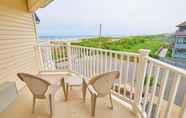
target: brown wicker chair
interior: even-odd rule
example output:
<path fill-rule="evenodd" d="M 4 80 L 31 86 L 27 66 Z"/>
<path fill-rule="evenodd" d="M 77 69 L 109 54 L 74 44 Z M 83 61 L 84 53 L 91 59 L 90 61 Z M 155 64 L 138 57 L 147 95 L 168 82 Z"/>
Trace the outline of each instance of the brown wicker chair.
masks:
<path fill-rule="evenodd" d="M 113 107 L 111 95 L 111 90 L 114 80 L 118 79 L 120 75 L 121 74 L 117 71 L 112 71 L 114 72 L 110 72 L 104 73 L 100 75 L 94 77 L 89 81 L 88 88 L 89 92 L 90 90 L 91 96 L 91 115 L 93 116 L 95 115 L 95 111 L 96 101 L 97 97 L 104 97 L 108 95 L 110 100 L 111 108 L 112 109 Z"/>
<path fill-rule="evenodd" d="M 36 99 L 47 99 L 45 98 L 49 97 L 50 113 L 51 117 L 53 115 L 54 107 L 54 99 L 56 91 L 57 90 L 55 86 L 53 86 L 47 81 L 41 78 L 30 74 L 24 73 L 18 73 L 17 76 L 23 81 L 24 81 L 31 92 L 33 96 L 33 106 L 32 113 L 36 112 L 35 111 L 35 107 Z"/>

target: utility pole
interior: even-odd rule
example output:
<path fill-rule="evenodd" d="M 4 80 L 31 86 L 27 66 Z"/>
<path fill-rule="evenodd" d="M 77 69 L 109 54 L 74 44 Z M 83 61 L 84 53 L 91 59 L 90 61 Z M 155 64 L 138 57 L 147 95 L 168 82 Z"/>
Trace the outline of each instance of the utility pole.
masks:
<path fill-rule="evenodd" d="M 99 24 L 99 37 L 101 40 L 102 30 L 102 24 Z"/>

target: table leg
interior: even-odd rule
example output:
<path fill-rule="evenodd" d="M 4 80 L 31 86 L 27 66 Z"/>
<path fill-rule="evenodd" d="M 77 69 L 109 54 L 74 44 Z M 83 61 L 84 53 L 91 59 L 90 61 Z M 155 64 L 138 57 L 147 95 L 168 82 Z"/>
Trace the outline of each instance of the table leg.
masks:
<path fill-rule="evenodd" d="M 64 78 L 61 80 L 61 86 L 62 86 L 65 98 L 66 101 L 66 90 Z"/>
<path fill-rule="evenodd" d="M 66 85 L 66 89 L 65 93 L 66 91 L 65 97 L 65 101 L 69 100 L 68 99 L 69 88 L 69 84 L 67 82 Z"/>
<path fill-rule="evenodd" d="M 85 103 L 86 97 L 87 84 L 84 79 L 82 85 L 82 90 L 83 100 Z"/>

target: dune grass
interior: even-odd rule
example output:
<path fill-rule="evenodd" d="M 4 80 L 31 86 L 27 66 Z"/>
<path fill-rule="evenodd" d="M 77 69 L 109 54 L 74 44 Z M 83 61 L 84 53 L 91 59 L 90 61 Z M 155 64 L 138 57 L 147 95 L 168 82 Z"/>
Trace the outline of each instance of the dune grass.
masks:
<path fill-rule="evenodd" d="M 99 48 L 112 50 L 123 51 L 134 52 L 138 52 L 139 49 L 147 49 L 151 50 L 150 55 L 150 56 L 155 57 L 157 57 L 156 52 L 162 46 L 166 43 L 166 37 L 163 35 L 150 35 L 148 36 L 134 36 L 124 37 L 120 37 L 114 40 L 112 37 L 101 37 L 97 38 L 81 39 L 80 42 L 76 43 L 73 43 L 73 45 L 78 45 L 82 46 L 91 47 Z"/>

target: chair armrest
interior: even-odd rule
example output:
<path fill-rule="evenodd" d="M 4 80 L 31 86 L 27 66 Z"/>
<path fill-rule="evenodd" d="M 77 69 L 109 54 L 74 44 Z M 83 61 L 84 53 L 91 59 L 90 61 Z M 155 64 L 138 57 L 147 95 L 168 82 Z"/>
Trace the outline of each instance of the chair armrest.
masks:
<path fill-rule="evenodd" d="M 93 94 L 97 96 L 98 96 L 98 94 L 92 85 L 89 84 L 88 86 L 88 90 Z"/>

